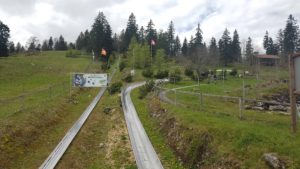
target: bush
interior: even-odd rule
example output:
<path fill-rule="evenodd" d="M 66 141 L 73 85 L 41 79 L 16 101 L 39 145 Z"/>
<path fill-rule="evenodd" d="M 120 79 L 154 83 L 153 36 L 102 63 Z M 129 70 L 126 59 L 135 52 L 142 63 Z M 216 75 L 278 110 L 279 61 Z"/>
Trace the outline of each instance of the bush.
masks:
<path fill-rule="evenodd" d="M 121 87 L 123 86 L 122 82 L 116 82 L 112 84 L 108 87 L 108 92 L 111 94 L 117 93 L 121 92 Z"/>
<path fill-rule="evenodd" d="M 133 76 L 130 74 L 128 74 L 124 79 L 125 82 L 129 83 L 133 81 Z"/>
<path fill-rule="evenodd" d="M 169 74 L 168 70 L 164 70 L 164 71 L 159 70 L 154 76 L 155 78 L 160 79 L 167 78 Z"/>
<path fill-rule="evenodd" d="M 146 84 L 141 87 L 139 91 L 139 98 L 142 99 L 146 97 L 148 93 L 152 91 L 155 85 L 155 82 L 152 80 L 150 80 L 146 82 Z"/>
<path fill-rule="evenodd" d="M 236 76 L 238 72 L 237 69 L 233 69 L 229 74 L 232 76 Z"/>
<path fill-rule="evenodd" d="M 80 51 L 74 50 L 68 50 L 65 55 L 66 57 L 70 57 L 75 58 L 80 56 L 81 55 Z"/>
<path fill-rule="evenodd" d="M 119 67 L 120 73 L 126 66 L 126 65 L 124 61 L 121 61 L 119 65 Z"/>
<path fill-rule="evenodd" d="M 149 68 L 144 70 L 143 69 L 142 75 L 147 78 L 151 78 L 153 75 L 153 70 Z"/>
<path fill-rule="evenodd" d="M 170 82 L 175 82 L 175 83 L 180 81 L 182 79 L 181 74 L 181 73 L 180 69 L 175 69 L 174 72 L 171 73 L 169 79 L 170 77 Z"/>
<path fill-rule="evenodd" d="M 192 69 L 190 68 L 186 68 L 184 73 L 185 73 L 186 76 L 191 77 L 195 74 L 194 73 Z"/>

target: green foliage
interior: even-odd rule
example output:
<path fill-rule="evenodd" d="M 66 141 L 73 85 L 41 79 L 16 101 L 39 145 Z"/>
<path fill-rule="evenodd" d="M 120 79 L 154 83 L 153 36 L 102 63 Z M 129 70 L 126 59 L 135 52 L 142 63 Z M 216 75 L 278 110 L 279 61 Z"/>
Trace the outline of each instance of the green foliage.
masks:
<path fill-rule="evenodd" d="M 121 92 L 121 89 L 123 85 L 122 82 L 114 82 L 116 83 L 112 83 L 108 88 L 108 92 L 112 95 L 112 94 Z"/>
<path fill-rule="evenodd" d="M 147 78 L 151 78 L 153 75 L 153 70 L 150 68 L 146 68 L 148 69 L 143 70 L 142 75 Z"/>
<path fill-rule="evenodd" d="M 229 74 L 232 76 L 236 76 L 238 72 L 237 69 L 232 69 L 232 70 Z"/>
<path fill-rule="evenodd" d="M 9 27 L 2 22 L 0 20 L 0 57 L 1 57 L 5 56 L 4 57 L 8 56 L 9 53 L 7 43 L 8 45 L 8 39 L 10 35 L 9 31 L 10 33 L 10 31 Z"/>
<path fill-rule="evenodd" d="M 181 73 L 180 69 L 176 68 L 178 69 L 176 69 L 171 73 L 169 77 L 171 82 L 177 83 L 177 82 L 181 81 L 182 77 L 181 78 Z"/>
<path fill-rule="evenodd" d="M 156 54 L 155 61 L 155 65 L 158 69 L 159 70 L 163 69 L 166 61 L 165 60 L 165 51 L 162 49 L 158 49 Z"/>
<path fill-rule="evenodd" d="M 167 78 L 169 74 L 169 71 L 167 70 L 158 70 L 156 74 L 154 76 L 155 78 L 160 79 Z"/>
<path fill-rule="evenodd" d="M 140 93 L 139 98 L 142 99 L 146 97 L 148 93 L 152 91 L 155 85 L 155 82 L 152 80 L 150 80 L 146 82 L 146 84 L 141 87 L 140 86 L 139 93 Z"/>
<path fill-rule="evenodd" d="M 193 70 L 192 68 L 188 67 L 187 67 L 184 72 L 186 76 L 191 77 L 194 75 Z"/>
<path fill-rule="evenodd" d="M 67 57 L 75 58 L 80 56 L 81 54 L 79 51 L 75 50 L 71 50 L 73 49 L 69 50 L 68 50 L 65 55 Z"/>
<path fill-rule="evenodd" d="M 122 70 L 126 67 L 126 63 L 123 61 L 121 61 L 119 65 L 119 70 L 122 71 L 124 71 Z"/>
<path fill-rule="evenodd" d="M 128 74 L 123 80 L 128 83 L 132 82 L 133 80 L 133 76 L 130 74 Z"/>

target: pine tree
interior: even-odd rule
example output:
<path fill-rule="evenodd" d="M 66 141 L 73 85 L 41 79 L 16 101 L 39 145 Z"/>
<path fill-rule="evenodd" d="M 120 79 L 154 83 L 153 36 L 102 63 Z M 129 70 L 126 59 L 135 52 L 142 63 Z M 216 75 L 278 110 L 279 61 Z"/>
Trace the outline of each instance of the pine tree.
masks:
<path fill-rule="evenodd" d="M 231 50 L 232 54 L 231 52 L 231 57 L 230 61 L 232 62 L 236 62 L 241 61 L 241 49 L 240 45 L 239 36 L 237 30 L 235 30 L 233 36 L 233 38 L 231 46 L 232 49 Z"/>
<path fill-rule="evenodd" d="M 185 38 L 183 42 L 182 49 L 181 48 L 182 54 L 183 56 L 187 56 L 188 52 L 188 45 L 186 37 Z"/>
<path fill-rule="evenodd" d="M 282 55 L 284 52 L 284 35 L 282 30 L 281 28 L 278 32 L 277 37 L 277 43 L 278 49 L 278 53 Z"/>
<path fill-rule="evenodd" d="M 284 52 L 286 56 L 286 62 L 288 57 L 288 55 L 294 53 L 296 51 L 297 43 L 299 36 L 298 38 L 299 25 L 298 27 L 297 22 L 292 15 L 289 15 L 284 32 Z"/>
<path fill-rule="evenodd" d="M 168 47 L 166 51 L 166 54 L 169 56 L 173 56 L 175 55 L 175 51 L 174 47 L 175 43 L 175 38 L 174 33 L 175 35 L 175 30 L 174 25 L 172 20 L 169 25 L 167 33 L 168 37 L 167 36 Z"/>
<path fill-rule="evenodd" d="M 125 29 L 124 44 L 123 51 L 127 50 L 127 49 L 132 38 L 133 37 L 135 37 L 137 41 L 138 40 L 138 36 L 137 32 L 138 30 L 138 25 L 136 23 L 136 19 L 133 13 L 131 13 L 128 20 L 126 30 Z"/>
<path fill-rule="evenodd" d="M 254 63 L 254 56 L 253 49 L 254 51 L 252 44 L 252 40 L 249 36 L 248 39 L 246 43 L 246 55 L 245 53 L 246 57 L 246 61 L 251 65 L 255 64 Z"/>
<path fill-rule="evenodd" d="M 48 42 L 48 46 L 49 50 L 53 50 L 53 47 L 54 43 L 52 38 L 51 35 Z"/>
<path fill-rule="evenodd" d="M 10 36 L 10 31 L 9 27 L 2 22 L 0 20 L 0 57 L 4 57 L 8 56 L 9 53 L 7 43 L 8 45 L 8 39 Z"/>
<path fill-rule="evenodd" d="M 14 54 L 16 51 L 15 46 L 13 42 L 9 42 L 9 54 Z"/>
<path fill-rule="evenodd" d="M 138 33 L 138 42 L 142 44 L 142 45 L 145 44 L 145 31 L 143 26 L 142 25 Z"/>
<path fill-rule="evenodd" d="M 180 54 L 181 48 L 181 44 L 178 34 L 175 39 L 175 44 L 174 48 L 175 52 L 175 56 L 179 56 L 177 55 Z"/>
<path fill-rule="evenodd" d="M 198 25 L 196 29 L 196 32 L 194 41 L 195 47 L 201 47 L 203 45 L 202 42 L 203 40 L 202 31 L 200 27 L 200 26 L 199 22 Z"/>
<path fill-rule="evenodd" d="M 226 29 L 228 28 L 226 28 L 223 34 L 221 39 L 219 41 L 219 50 L 221 58 L 221 62 L 222 61 L 224 66 L 228 66 L 228 65 L 231 61 L 231 53 L 232 55 L 231 48 L 232 50 L 231 46 L 232 40 L 231 42 L 230 32 Z"/>
<path fill-rule="evenodd" d="M 215 66 L 219 64 L 219 60 L 220 58 L 218 49 L 216 39 L 213 37 L 212 37 L 210 42 L 209 49 L 209 58 L 211 65 L 215 65 Z"/>
<path fill-rule="evenodd" d="M 153 40 L 156 44 L 157 40 L 157 33 L 155 28 L 154 30 L 154 24 L 151 19 L 150 20 L 147 26 L 146 33 L 146 38 L 147 42 L 150 47 L 151 50 L 152 48 L 152 51 L 149 51 L 152 53 L 152 57 L 155 56 L 156 50 L 156 45 L 151 45 L 151 41 Z"/>
<path fill-rule="evenodd" d="M 40 50 L 45 51 L 49 50 L 48 44 L 47 40 L 44 40 L 42 45 L 42 49 Z"/>
<path fill-rule="evenodd" d="M 22 46 L 21 45 L 19 41 L 16 46 L 16 53 L 20 53 L 21 51 Z"/>
<path fill-rule="evenodd" d="M 157 52 L 155 60 L 155 64 L 159 71 L 163 69 L 165 64 L 165 51 L 162 49 L 158 49 Z"/>
<path fill-rule="evenodd" d="M 67 41 L 66 43 L 62 35 L 60 35 L 57 43 L 56 50 L 67 50 Z"/>
<path fill-rule="evenodd" d="M 159 48 L 166 50 L 164 51 L 167 51 L 169 47 L 168 42 L 168 33 L 163 31 L 164 30 L 160 30 L 157 37 L 157 41 L 156 45 L 158 49 Z"/>
<path fill-rule="evenodd" d="M 268 48 L 268 44 L 269 40 L 268 31 L 266 31 L 263 42 L 263 46 L 265 50 Z"/>
<path fill-rule="evenodd" d="M 113 47 L 112 32 L 109 24 L 103 12 L 99 12 L 99 13 L 95 19 L 94 24 L 93 22 L 92 28 L 90 32 L 91 42 L 91 46 L 96 56 L 100 56 L 100 52 L 102 49 L 102 48 L 106 49 L 107 53 L 107 57 L 103 58 L 102 57 L 103 61 L 108 61 L 109 56 L 112 51 Z"/>
<path fill-rule="evenodd" d="M 81 50 L 84 46 L 84 37 L 85 39 L 83 32 L 80 32 L 80 33 L 76 40 L 76 49 Z"/>

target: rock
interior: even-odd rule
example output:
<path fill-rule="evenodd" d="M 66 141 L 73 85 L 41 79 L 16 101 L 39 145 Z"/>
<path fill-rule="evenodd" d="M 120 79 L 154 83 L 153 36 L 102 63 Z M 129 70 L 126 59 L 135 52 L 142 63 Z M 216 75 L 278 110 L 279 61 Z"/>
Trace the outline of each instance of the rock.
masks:
<path fill-rule="evenodd" d="M 286 168 L 284 162 L 282 162 L 276 154 L 272 153 L 265 153 L 263 156 L 263 158 L 269 166 L 273 169 L 284 169 Z"/>
<path fill-rule="evenodd" d="M 265 109 L 262 107 L 255 106 L 251 108 L 254 110 L 260 110 L 261 111 Z"/>
<path fill-rule="evenodd" d="M 274 111 L 287 111 L 287 108 L 281 105 L 273 105 L 275 106 L 271 106 L 270 105 L 269 110 Z"/>
<path fill-rule="evenodd" d="M 100 148 L 104 148 L 105 144 L 104 143 L 100 143 L 99 146 Z"/>

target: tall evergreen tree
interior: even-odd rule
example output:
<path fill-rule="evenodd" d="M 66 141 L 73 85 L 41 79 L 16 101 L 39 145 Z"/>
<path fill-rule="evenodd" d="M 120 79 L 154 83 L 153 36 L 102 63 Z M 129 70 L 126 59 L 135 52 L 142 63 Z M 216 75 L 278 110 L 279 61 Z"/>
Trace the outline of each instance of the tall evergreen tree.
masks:
<path fill-rule="evenodd" d="M 266 31 L 263 42 L 263 45 L 264 49 L 267 49 L 268 47 L 269 38 L 268 31 Z"/>
<path fill-rule="evenodd" d="M 22 46 L 21 45 L 19 41 L 16 46 L 16 53 L 20 53 L 21 51 Z"/>
<path fill-rule="evenodd" d="M 286 56 L 286 61 L 288 55 L 294 53 L 296 49 L 297 45 L 298 37 L 299 25 L 298 27 L 297 22 L 292 15 L 289 15 L 286 25 L 285 29 L 284 30 L 284 52 Z"/>
<path fill-rule="evenodd" d="M 168 33 L 163 31 L 164 30 L 160 30 L 158 33 L 156 46 L 158 47 L 156 48 L 160 48 L 165 50 L 166 51 L 167 51 L 169 47 L 168 42 Z"/>
<path fill-rule="evenodd" d="M 199 22 L 198 25 L 196 29 L 196 32 L 194 41 L 195 47 L 200 47 L 204 44 L 202 42 L 203 40 L 202 31 L 200 27 L 200 26 Z"/>
<path fill-rule="evenodd" d="M 141 45 L 145 44 L 145 31 L 143 26 L 142 25 L 138 33 L 138 39 L 139 43 L 143 44 Z"/>
<path fill-rule="evenodd" d="M 239 36 L 237 30 L 235 30 L 233 36 L 233 38 L 231 46 L 232 50 L 231 48 L 232 55 L 231 53 L 231 60 L 229 61 L 233 62 L 236 62 L 241 61 L 241 49 L 240 45 Z"/>
<path fill-rule="evenodd" d="M 125 29 L 124 44 L 123 51 L 127 50 L 128 47 L 132 38 L 133 37 L 135 37 L 137 41 L 138 39 L 138 32 L 137 34 L 138 29 L 138 25 L 136 23 L 136 19 L 134 14 L 132 13 L 131 13 L 128 20 L 126 30 Z"/>
<path fill-rule="evenodd" d="M 7 43 L 8 45 L 8 39 L 10 36 L 10 30 L 8 26 L 6 25 L 1 21 L 0 22 L 0 57 L 4 57 L 8 56 L 9 53 Z"/>
<path fill-rule="evenodd" d="M 52 36 L 51 35 L 48 42 L 48 46 L 49 50 L 53 50 L 53 46 L 54 44 Z"/>
<path fill-rule="evenodd" d="M 284 36 L 283 31 L 281 28 L 278 32 L 277 37 L 277 43 L 278 49 L 278 53 L 283 54 L 284 52 Z"/>
<path fill-rule="evenodd" d="M 83 32 L 80 32 L 80 33 L 76 40 L 76 49 L 81 50 L 84 46 L 84 37 L 85 39 Z"/>
<path fill-rule="evenodd" d="M 169 56 L 174 56 L 175 54 L 175 30 L 174 25 L 172 20 L 169 25 L 167 33 L 168 37 L 167 39 L 168 43 L 168 47 L 166 51 L 166 54 Z"/>
<path fill-rule="evenodd" d="M 50 50 L 49 49 L 47 40 L 44 40 L 42 46 L 41 50 L 44 51 Z"/>
<path fill-rule="evenodd" d="M 245 55 L 246 57 L 246 61 L 251 65 L 253 65 L 255 63 L 254 60 L 254 50 L 252 44 L 252 40 L 249 36 L 248 39 L 246 43 L 246 51 Z"/>
<path fill-rule="evenodd" d="M 9 54 L 14 54 L 16 52 L 16 48 L 15 47 L 14 42 L 9 42 Z"/>
<path fill-rule="evenodd" d="M 219 63 L 220 56 L 219 55 L 219 51 L 216 40 L 214 37 L 212 37 L 210 42 L 209 49 L 209 58 L 211 65 L 218 65 Z"/>
<path fill-rule="evenodd" d="M 186 37 L 185 38 L 183 42 L 182 49 L 181 48 L 182 54 L 183 56 L 187 56 L 188 54 L 188 45 Z"/>
<path fill-rule="evenodd" d="M 102 48 L 106 49 L 108 56 L 108 57 L 103 58 L 102 57 L 103 61 L 107 61 L 113 47 L 112 32 L 109 24 L 103 12 L 99 12 L 99 13 L 95 19 L 94 23 L 93 23 L 91 31 L 90 30 L 91 44 L 92 48 L 95 53 L 96 56 L 100 56 L 100 52 Z"/>
<path fill-rule="evenodd" d="M 56 50 L 67 50 L 67 41 L 66 43 L 62 35 L 60 35 L 58 39 L 57 45 L 55 49 Z"/>
<path fill-rule="evenodd" d="M 175 56 L 178 56 L 180 54 L 181 48 L 181 44 L 179 36 L 177 35 L 175 39 L 175 44 L 174 48 L 175 52 Z"/>
<path fill-rule="evenodd" d="M 226 28 L 220 40 L 219 41 L 219 50 L 221 58 L 221 62 L 222 61 L 224 66 L 228 66 L 228 65 L 231 61 L 231 53 L 232 55 L 231 48 L 232 50 L 231 45 L 232 41 L 230 36 L 230 32 Z"/>
<path fill-rule="evenodd" d="M 154 30 L 154 24 L 152 20 L 150 18 L 150 20 L 147 26 L 146 33 L 146 38 L 147 42 L 150 47 L 151 50 L 152 48 L 152 51 L 149 51 L 152 53 L 152 57 L 155 56 L 156 49 L 156 45 L 151 45 L 151 41 L 153 40 L 156 44 L 157 40 L 157 32 L 155 28 Z"/>

